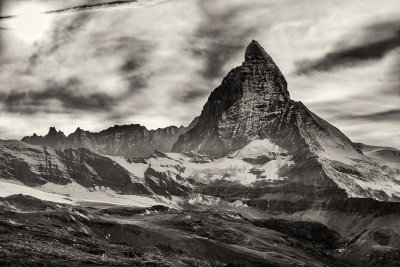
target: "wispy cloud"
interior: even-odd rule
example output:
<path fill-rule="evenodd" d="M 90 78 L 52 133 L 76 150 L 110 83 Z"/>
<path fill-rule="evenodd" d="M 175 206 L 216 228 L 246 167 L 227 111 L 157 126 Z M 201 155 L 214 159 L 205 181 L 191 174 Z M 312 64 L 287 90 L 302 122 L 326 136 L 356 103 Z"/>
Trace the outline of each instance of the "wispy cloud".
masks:
<path fill-rule="evenodd" d="M 251 22 L 246 22 L 244 15 L 256 6 L 250 6 L 245 3 L 240 4 L 236 3 L 229 5 L 221 6 L 221 2 L 208 0 L 204 1 L 196 1 L 200 11 L 201 21 L 194 31 L 194 35 L 189 42 L 193 56 L 198 58 L 204 62 L 203 68 L 201 74 L 204 78 L 209 79 L 219 78 L 223 77 L 224 66 L 239 54 L 242 54 L 247 45 L 248 41 L 259 29 Z"/>
<path fill-rule="evenodd" d="M 376 121 L 382 122 L 387 121 L 393 121 L 400 122 L 400 109 L 393 109 L 391 110 L 384 111 L 382 112 L 378 112 L 368 113 L 360 115 L 344 114 L 337 117 L 337 119 L 344 120 L 355 120 Z"/>
<path fill-rule="evenodd" d="M 44 12 L 47 14 L 61 13 L 70 12 L 75 12 L 82 11 L 91 10 L 99 8 L 104 8 L 116 6 L 127 5 L 128 5 L 132 3 L 142 2 L 139 0 L 125 0 L 121 1 L 112 1 L 101 3 L 90 4 L 86 4 L 75 6 L 60 9 L 48 11 Z"/>
<path fill-rule="evenodd" d="M 396 21 L 382 22 L 365 27 L 360 30 L 362 34 L 356 44 L 351 44 L 356 40 L 351 36 L 345 36 L 345 39 L 341 40 L 333 47 L 336 49 L 328 53 L 321 58 L 316 60 L 305 60 L 297 63 L 298 68 L 297 71 L 298 74 L 306 74 L 311 73 L 314 71 L 328 71 L 340 67 L 353 67 L 354 65 L 373 60 L 378 60 L 384 57 L 389 52 L 400 47 L 400 20 L 394 20 Z"/>
<path fill-rule="evenodd" d="M 54 82 L 48 82 L 47 86 L 49 86 L 43 90 L 37 91 L 31 91 L 13 92 L 5 94 L 0 93 L 0 99 L 3 104 L 3 110 L 7 112 L 18 113 L 33 114 L 43 112 L 53 113 L 62 112 L 76 112 L 76 110 L 94 111 L 103 110 L 110 110 L 115 103 L 116 99 L 104 93 L 93 93 L 87 95 L 83 93 L 85 89 L 84 84 L 79 80 L 75 78 L 72 78 L 61 85 Z"/>

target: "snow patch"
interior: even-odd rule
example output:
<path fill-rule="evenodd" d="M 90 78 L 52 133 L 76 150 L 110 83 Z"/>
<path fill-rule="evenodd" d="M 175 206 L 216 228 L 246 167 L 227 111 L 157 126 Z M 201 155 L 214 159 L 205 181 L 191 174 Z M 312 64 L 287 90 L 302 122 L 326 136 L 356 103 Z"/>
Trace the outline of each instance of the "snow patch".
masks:
<path fill-rule="evenodd" d="M 53 193 L 44 192 L 35 188 L 30 187 L 23 185 L 8 182 L 0 181 L 0 197 L 6 197 L 11 195 L 20 194 L 31 196 L 45 201 L 49 201 L 53 202 L 62 203 L 72 204 L 74 202 L 62 195 Z"/>
<path fill-rule="evenodd" d="M 125 158 L 116 156 L 112 156 L 104 155 L 109 158 L 118 164 L 125 169 L 131 174 L 131 178 L 132 182 L 136 183 L 140 183 L 144 180 L 138 178 L 144 178 L 144 174 L 146 170 L 147 170 L 149 166 L 148 164 L 140 163 L 132 163 L 128 162 Z"/>
<path fill-rule="evenodd" d="M 49 192 L 57 194 L 66 194 L 70 198 L 76 202 L 94 202 L 107 203 L 121 205 L 126 205 L 140 207 L 147 207 L 155 205 L 162 203 L 162 201 L 159 201 L 155 198 L 142 196 L 132 195 L 121 195 L 108 188 L 100 187 L 95 188 L 98 190 L 91 190 L 74 182 L 66 185 L 59 185 L 52 183 L 47 183 L 37 188 L 42 191 Z"/>

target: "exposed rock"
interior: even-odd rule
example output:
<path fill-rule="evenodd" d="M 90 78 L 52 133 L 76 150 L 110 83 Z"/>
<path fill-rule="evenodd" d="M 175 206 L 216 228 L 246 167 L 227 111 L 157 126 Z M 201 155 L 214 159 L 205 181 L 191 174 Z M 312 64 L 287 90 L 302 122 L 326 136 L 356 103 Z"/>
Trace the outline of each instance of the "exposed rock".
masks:
<path fill-rule="evenodd" d="M 223 157 L 243 148 L 255 140 L 268 140 L 273 144 L 286 151 L 286 155 L 295 163 L 279 170 L 279 177 L 285 178 L 285 184 L 302 184 L 328 188 L 333 187 L 338 187 L 345 190 L 349 196 L 358 197 L 368 197 L 384 200 L 395 200 L 400 198 L 400 192 L 393 194 L 389 187 L 398 187 L 399 183 L 392 172 L 386 171 L 375 162 L 362 154 L 360 149 L 347 137 L 339 130 L 313 113 L 302 103 L 291 100 L 285 79 L 274 61 L 256 41 L 252 41 L 246 49 L 245 60 L 242 65 L 234 69 L 223 79 L 222 84 L 213 91 L 204 107 L 196 125 L 192 129 L 181 135 L 173 147 L 174 152 L 187 152 L 191 151 L 217 157 Z M 384 190 L 375 189 L 374 185 L 378 180 L 386 184 L 392 184 Z M 243 158 L 245 162 L 256 163 L 257 159 Z M 268 185 L 265 190 L 272 186 Z M 236 190 L 234 185 L 232 190 Z"/>
<path fill-rule="evenodd" d="M 46 136 L 42 137 L 35 134 L 30 137 L 24 137 L 22 141 L 30 144 L 39 145 L 46 145 L 60 150 L 70 148 L 76 149 L 81 148 L 87 148 L 95 152 L 108 155 L 131 157 L 143 157 L 148 156 L 153 153 L 156 149 L 163 151 L 169 152 L 181 133 L 184 132 L 196 123 L 196 118 L 189 127 L 177 127 L 173 126 L 154 130 L 149 130 L 145 127 L 138 124 L 125 125 L 112 127 L 100 132 L 95 132 L 85 131 L 79 128 L 74 132 L 66 137 L 62 132 L 57 132 L 54 127 L 50 128 L 49 132 Z"/>
<path fill-rule="evenodd" d="M 247 49 L 246 60 L 241 66 L 234 69 L 224 78 L 222 84 L 212 92 L 199 117 L 196 125 L 186 133 L 181 136 L 172 149 L 177 152 L 195 151 L 216 156 L 223 156 L 248 144 L 251 140 L 267 138 L 265 125 L 274 121 L 278 115 L 288 108 L 290 100 L 286 81 L 279 69 L 257 42 L 253 41 Z"/>
<path fill-rule="evenodd" d="M 30 145 L 19 141 L 0 141 L 0 177 L 5 179 L 18 181 L 30 186 L 39 186 L 47 183 L 51 183 L 59 185 L 66 185 L 74 182 L 84 187 L 91 189 L 98 187 L 108 188 L 120 194 L 151 195 L 157 194 L 165 196 L 176 195 L 180 196 L 187 195 L 192 189 L 178 183 L 166 174 L 157 172 L 146 166 L 142 179 L 136 177 L 126 169 L 108 157 L 97 154 L 85 148 L 58 150 L 48 147 L 42 147 Z"/>

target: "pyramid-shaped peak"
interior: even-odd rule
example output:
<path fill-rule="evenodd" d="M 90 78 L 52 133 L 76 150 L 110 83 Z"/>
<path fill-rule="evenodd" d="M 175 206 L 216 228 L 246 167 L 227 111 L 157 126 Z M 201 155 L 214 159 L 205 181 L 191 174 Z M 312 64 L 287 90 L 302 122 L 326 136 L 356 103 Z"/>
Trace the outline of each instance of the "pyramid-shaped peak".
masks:
<path fill-rule="evenodd" d="M 258 42 L 254 40 L 252 40 L 252 42 L 247 46 L 245 54 L 245 61 L 251 61 L 257 59 L 263 59 L 272 60 L 272 58 L 270 56 Z"/>

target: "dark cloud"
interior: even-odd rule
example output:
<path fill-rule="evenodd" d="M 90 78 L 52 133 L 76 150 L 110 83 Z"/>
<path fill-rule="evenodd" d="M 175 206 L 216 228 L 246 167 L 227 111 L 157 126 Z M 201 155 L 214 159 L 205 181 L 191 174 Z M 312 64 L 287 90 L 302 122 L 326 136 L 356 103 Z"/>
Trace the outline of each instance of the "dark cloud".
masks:
<path fill-rule="evenodd" d="M 392 109 L 394 110 L 389 110 L 382 112 L 375 113 L 371 113 L 359 115 L 344 114 L 340 115 L 337 116 L 337 119 L 344 120 L 357 120 L 378 121 L 399 121 L 400 124 L 400 109 Z"/>
<path fill-rule="evenodd" d="M 204 97 L 209 94 L 209 91 L 205 91 L 200 89 L 196 90 L 194 90 L 196 89 L 185 92 L 181 98 L 181 101 L 187 103 L 191 103 L 196 101 L 199 99 Z"/>
<path fill-rule="evenodd" d="M 347 67 L 362 63 L 366 61 L 379 59 L 385 56 L 389 52 L 399 47 L 400 47 L 400 21 L 396 21 L 390 22 L 379 23 L 366 27 L 362 29 L 363 33 L 358 45 L 348 47 L 348 43 L 353 39 L 351 36 L 347 36 L 348 40 L 343 40 L 337 44 L 338 49 L 327 54 L 320 59 L 314 61 L 306 60 L 296 63 L 297 67 L 296 74 L 308 74 L 317 71 L 329 71 L 339 67 Z"/>
<path fill-rule="evenodd" d="M 193 40 L 190 43 L 191 47 L 190 49 L 194 56 L 202 58 L 206 63 L 201 74 L 206 79 L 222 78 L 223 72 L 223 68 L 227 62 L 243 51 L 250 41 L 258 28 L 248 22 L 244 22 L 240 16 L 249 9 L 257 7 L 250 5 L 231 6 L 227 5 L 222 8 L 215 8 L 213 1 L 206 1 L 202 0 L 197 2 L 203 18 L 195 33 Z"/>
<path fill-rule="evenodd" d="M 85 4 L 68 7 L 65 7 L 58 9 L 46 11 L 45 10 L 44 14 L 53 14 L 69 12 L 76 12 L 96 9 L 100 8 L 104 8 L 116 6 L 127 5 L 138 2 L 138 0 L 123 0 L 119 1 L 113 1 L 101 2 L 97 1 L 97 3 Z M 4 11 L 2 13 L 3 7 L 3 0 L 1 0 L 0 3 L 0 20 L 5 19 L 12 19 L 17 17 L 17 15 L 13 14 L 4 14 L 3 15 Z M 12 1 L 7 1 L 7 4 L 11 5 L 10 4 Z M 13 0 L 14 3 L 16 1 L 14 0 Z M 19 1 L 19 2 L 23 2 L 24 1 Z"/>
<path fill-rule="evenodd" d="M 149 41 L 134 37 L 121 37 L 116 41 L 114 46 L 110 46 L 113 51 L 108 52 L 114 53 L 117 51 L 123 54 L 123 58 L 125 59 L 120 67 L 119 71 L 119 75 L 120 75 L 129 82 L 129 93 L 135 93 L 147 86 L 147 82 L 152 74 L 148 70 L 144 70 L 147 63 L 148 63 L 149 55 L 154 48 L 154 44 Z M 101 52 L 107 52 L 106 50 Z"/>
<path fill-rule="evenodd" d="M 72 12 L 83 11 L 92 9 L 108 7 L 123 5 L 125 5 L 138 2 L 138 0 L 125 0 L 120 1 L 112 1 L 108 2 L 91 4 L 87 4 L 70 7 L 54 10 L 48 11 L 44 13 L 51 14 L 57 13 Z"/>
<path fill-rule="evenodd" d="M 5 20 L 14 18 L 17 16 L 0 16 L 0 20 Z"/>
<path fill-rule="evenodd" d="M 8 112 L 17 113 L 35 113 L 40 111 L 43 112 L 65 112 L 65 109 L 72 111 L 75 110 L 94 111 L 105 110 L 110 110 L 115 103 L 116 99 L 113 97 L 103 93 L 81 94 L 84 90 L 84 86 L 80 80 L 76 79 L 71 79 L 61 85 L 53 82 L 49 83 L 46 89 L 39 91 L 15 92 L 7 94 L 4 93 L 0 94 L 0 99 L 3 104 L 3 109 Z M 51 106 L 49 104 L 49 100 L 58 100 L 62 107 L 55 107 L 53 102 Z"/>

